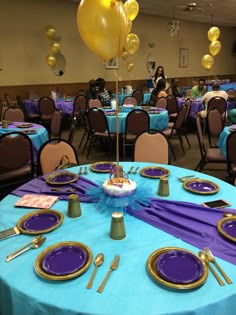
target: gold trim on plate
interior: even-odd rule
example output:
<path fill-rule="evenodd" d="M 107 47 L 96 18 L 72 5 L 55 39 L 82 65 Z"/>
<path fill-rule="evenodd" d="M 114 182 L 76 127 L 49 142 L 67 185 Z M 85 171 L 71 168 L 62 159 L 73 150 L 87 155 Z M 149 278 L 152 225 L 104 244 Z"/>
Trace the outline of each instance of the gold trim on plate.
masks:
<path fill-rule="evenodd" d="M 183 188 L 193 193 L 197 194 L 201 194 L 205 195 L 214 194 L 218 192 L 220 188 L 217 184 L 211 181 L 203 179 L 195 178 L 191 178 L 193 179 L 188 179 L 183 182 Z M 203 192 L 192 189 L 189 186 L 188 188 L 188 184 L 191 184 L 193 182 L 207 183 L 215 187 L 215 189 L 211 191 L 203 191 Z"/>
<path fill-rule="evenodd" d="M 52 185 L 65 185 L 71 183 L 72 183 L 78 180 L 79 176 L 77 174 L 70 172 L 66 171 L 62 172 L 63 171 L 57 171 L 59 172 L 55 172 L 52 174 L 48 175 L 45 179 L 47 183 L 47 184 Z M 62 176 L 62 175 L 66 175 L 71 176 L 71 180 L 69 180 L 62 182 L 56 182 L 51 179 L 53 179 L 57 177 Z"/>
<path fill-rule="evenodd" d="M 21 217 L 18 221 L 16 225 L 19 231 L 23 234 L 36 235 L 44 233 L 47 233 L 52 231 L 61 225 L 64 219 L 64 217 L 62 213 L 56 210 L 47 209 L 43 210 L 40 209 L 40 210 L 33 211 Z M 44 213 L 52 214 L 56 215 L 59 219 L 58 223 L 53 226 L 50 228 L 45 230 L 31 231 L 25 230 L 23 227 L 23 223 L 28 219 L 34 215 L 41 214 Z"/>
<path fill-rule="evenodd" d="M 170 171 L 167 169 L 162 167 L 154 166 L 148 166 L 150 167 L 145 167 L 143 168 L 139 171 L 140 175 L 146 177 L 151 178 L 155 178 L 166 177 L 170 175 Z M 150 169 L 156 169 L 160 170 L 165 171 L 166 174 L 160 175 L 154 176 L 156 175 L 151 175 L 145 174 L 145 171 Z"/>
<path fill-rule="evenodd" d="M 18 128 L 28 128 L 33 126 L 33 124 L 31 123 L 25 123 L 23 124 L 19 124 L 15 126 Z"/>
<path fill-rule="evenodd" d="M 104 170 L 100 170 L 96 169 L 96 166 L 99 165 L 108 164 L 115 167 L 116 165 L 115 163 L 108 161 L 104 161 L 102 162 L 97 162 L 90 165 L 90 170 L 94 172 L 103 173 L 109 173 L 110 171 L 110 169 Z"/>
<path fill-rule="evenodd" d="M 77 277 L 86 271 L 89 267 L 92 261 L 92 253 L 88 246 L 82 243 L 73 241 L 66 241 L 64 242 L 60 242 L 50 246 L 42 251 L 37 257 L 34 264 L 34 268 L 37 274 L 42 277 L 49 280 L 61 281 L 62 280 L 68 280 Z M 62 246 L 76 246 L 81 248 L 86 251 L 88 257 L 87 261 L 83 267 L 77 271 L 67 275 L 63 275 L 59 276 L 49 274 L 45 272 L 42 268 L 42 261 L 46 254 L 55 249 Z"/>
<path fill-rule="evenodd" d="M 196 288 L 200 286 L 206 281 L 208 274 L 208 269 L 205 263 L 201 261 L 201 260 L 197 255 L 190 251 L 182 248 L 174 247 L 165 247 L 157 250 L 152 253 L 149 257 L 146 264 L 147 269 L 150 275 L 160 284 L 168 287 L 174 289 L 187 290 Z M 203 266 L 203 274 L 200 279 L 194 282 L 186 284 L 179 284 L 170 282 L 164 279 L 159 276 L 156 270 L 156 262 L 158 258 L 160 255 L 169 251 L 173 251 L 174 250 L 179 250 L 191 253 L 192 254 L 197 257 L 202 264 Z"/>
<path fill-rule="evenodd" d="M 233 237 L 226 233 L 222 227 L 223 224 L 229 221 L 236 221 L 236 216 L 230 216 L 219 220 L 217 223 L 217 228 L 218 232 L 226 238 L 234 242 L 236 242 L 236 238 Z"/>

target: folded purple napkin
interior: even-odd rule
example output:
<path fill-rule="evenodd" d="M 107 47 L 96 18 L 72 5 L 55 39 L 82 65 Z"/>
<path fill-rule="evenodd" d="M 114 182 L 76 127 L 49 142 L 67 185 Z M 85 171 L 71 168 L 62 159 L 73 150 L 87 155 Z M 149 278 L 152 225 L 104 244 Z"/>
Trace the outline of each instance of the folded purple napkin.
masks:
<path fill-rule="evenodd" d="M 219 234 L 216 227 L 218 221 L 224 217 L 224 209 L 214 209 L 208 208 L 195 204 L 186 202 L 172 201 L 154 198 L 153 198 L 148 206 L 146 205 L 141 205 L 139 210 L 135 210 L 127 209 L 127 213 L 128 213 L 172 235 L 201 249 L 205 247 L 209 247 L 213 253 L 215 255 L 236 265 L 236 243 L 230 241 Z M 227 211 L 236 214 L 236 210 L 231 209 L 227 209 Z"/>
<path fill-rule="evenodd" d="M 75 193 L 79 195 L 81 203 L 82 202 L 91 202 L 86 194 L 87 189 L 93 186 L 95 187 L 98 185 L 84 177 L 79 176 L 79 179 L 75 182 L 69 184 L 57 186 L 49 185 L 46 183 L 45 178 L 46 177 L 42 176 L 32 180 L 21 186 L 11 193 L 18 196 L 22 196 L 28 193 L 46 194 L 51 195 L 59 196 L 59 199 L 63 200 L 63 198 L 67 200 L 69 195 L 73 193 Z M 57 188 L 67 190 L 65 189 L 74 188 L 75 192 L 66 191 L 60 192 L 62 191 L 51 191 L 51 188 L 55 188 L 56 187 Z"/>

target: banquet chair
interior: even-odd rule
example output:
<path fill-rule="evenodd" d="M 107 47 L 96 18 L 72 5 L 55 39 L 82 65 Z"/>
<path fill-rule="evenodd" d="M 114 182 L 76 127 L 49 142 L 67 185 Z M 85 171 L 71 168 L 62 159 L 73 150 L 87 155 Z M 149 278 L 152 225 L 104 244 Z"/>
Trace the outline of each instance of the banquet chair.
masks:
<path fill-rule="evenodd" d="M 75 115 L 72 119 L 72 120 L 71 124 L 68 138 L 68 142 L 72 144 L 74 139 L 75 129 L 76 131 L 77 119 Z"/>
<path fill-rule="evenodd" d="M 216 144 L 220 134 L 224 127 L 224 125 L 221 114 L 218 108 L 213 108 L 213 107 L 208 110 L 206 119 L 208 139 L 210 147 L 217 147 L 217 145 L 212 143 L 213 140 L 212 140 L 214 137 Z"/>
<path fill-rule="evenodd" d="M 81 95 L 86 96 L 86 91 L 85 90 L 81 90 L 81 89 L 77 91 L 75 95 L 77 96 Z"/>
<path fill-rule="evenodd" d="M 99 109 L 94 107 L 95 108 L 90 108 L 87 114 L 89 129 L 89 134 L 87 138 L 87 142 L 89 142 L 89 145 L 87 153 L 87 157 L 88 159 L 91 148 L 95 143 L 98 138 L 102 141 L 103 139 L 107 142 L 111 149 L 114 138 L 115 140 L 116 134 L 109 131 L 109 128 L 105 114 L 102 110 Z"/>
<path fill-rule="evenodd" d="M 196 118 L 196 125 L 198 142 L 201 156 L 201 158 L 196 167 L 195 166 L 195 171 L 199 171 L 200 172 L 204 169 L 206 164 L 213 163 L 222 163 L 226 164 L 226 159 L 221 153 L 220 149 L 218 148 L 208 148 L 206 149 L 204 141 L 202 126 L 202 118 L 198 116 Z"/>
<path fill-rule="evenodd" d="M 156 106 L 157 97 L 156 96 L 156 88 L 154 88 L 151 93 L 149 102 L 149 106 Z"/>
<path fill-rule="evenodd" d="M 79 162 L 75 149 L 72 144 L 71 144 L 66 140 L 58 138 L 52 138 L 54 139 L 50 139 L 41 146 L 38 152 L 37 160 L 38 170 L 38 175 L 43 175 L 53 171 L 59 166 L 61 161 L 62 161 L 63 157 L 67 157 L 70 163 L 72 163 L 75 165 L 79 165 Z"/>
<path fill-rule="evenodd" d="M 51 119 L 54 112 L 56 110 L 54 101 L 52 98 L 48 97 L 41 97 L 38 102 L 39 121 L 42 125 L 46 125 L 46 126 L 50 125 Z"/>
<path fill-rule="evenodd" d="M 25 115 L 22 109 L 17 107 L 11 108 L 13 107 L 9 107 L 5 112 L 3 118 L 5 120 L 17 122 L 24 122 L 25 120 Z"/>
<path fill-rule="evenodd" d="M 177 101 L 175 97 L 168 95 L 166 98 L 167 102 L 167 106 L 166 108 L 168 112 L 169 119 L 170 121 L 174 121 L 176 119 L 178 112 L 178 110 Z"/>
<path fill-rule="evenodd" d="M 218 108 L 218 109 L 220 112 L 224 121 L 226 120 L 226 114 L 227 104 L 226 100 L 222 97 L 217 96 L 212 98 L 211 98 L 208 103 L 208 110 L 210 110 L 210 108 Z"/>
<path fill-rule="evenodd" d="M 160 108 L 166 109 L 167 107 L 167 99 L 164 97 L 160 97 L 156 99 L 155 107 Z"/>
<path fill-rule="evenodd" d="M 61 136 L 62 117 L 62 114 L 60 110 L 55 110 L 52 116 L 50 124 L 49 137 L 50 139 L 55 138 L 60 138 Z"/>
<path fill-rule="evenodd" d="M 24 103 L 19 95 L 16 95 L 17 106 L 23 110 L 25 117 L 25 121 L 30 122 L 36 122 L 34 123 L 38 122 L 39 118 L 39 114 L 28 114 Z"/>
<path fill-rule="evenodd" d="M 97 107 L 95 108 L 101 108 L 102 106 L 102 104 L 100 100 L 98 99 L 90 99 L 88 102 L 88 107 L 89 109 Z"/>
<path fill-rule="evenodd" d="M 233 179 L 233 181 L 236 177 L 236 138 L 236 131 L 232 131 L 228 136 L 226 142 L 226 152 L 227 166 L 227 170 L 229 178 Z"/>
<path fill-rule="evenodd" d="M 143 103 L 143 98 L 144 94 L 143 96 L 143 91 L 139 89 L 137 89 L 133 91 L 132 96 L 133 97 L 137 100 L 137 104 L 141 106 Z"/>
<path fill-rule="evenodd" d="M 0 152 L 3 152 L 0 155 L 0 191 L 4 190 L 9 192 L 13 189 L 26 182 L 34 177 L 34 171 L 33 152 L 32 143 L 29 137 L 23 133 L 15 131 L 7 133 L 0 135 Z"/>
<path fill-rule="evenodd" d="M 81 123 L 80 114 L 80 110 L 83 111 L 87 111 L 87 103 L 86 96 L 82 94 L 79 94 L 75 99 L 73 105 L 73 110 L 72 117 L 76 117 L 76 119 L 77 123 Z"/>
<path fill-rule="evenodd" d="M 85 142 L 82 153 L 84 153 L 85 150 L 88 143 L 90 139 L 90 130 L 88 120 L 88 113 L 87 111 L 83 111 L 79 109 L 80 113 L 80 115 L 81 125 L 84 130 L 79 144 L 79 149 L 82 145 L 84 140 L 85 140 Z"/>
<path fill-rule="evenodd" d="M 131 146 L 133 147 L 137 136 L 143 132 L 149 129 L 150 122 L 150 118 L 148 113 L 144 110 L 140 109 L 135 109 L 128 113 L 126 120 L 125 132 L 122 136 L 123 148 L 123 154 L 124 162 L 126 159 L 126 148 L 127 146 Z"/>
<path fill-rule="evenodd" d="M 137 106 L 138 103 L 136 98 L 135 98 L 131 96 L 128 96 L 124 97 L 124 98 L 122 102 L 122 105 L 132 105 Z"/>
<path fill-rule="evenodd" d="M 136 162 L 148 162 L 153 163 L 170 164 L 170 156 L 169 151 L 170 147 L 169 146 L 169 142 L 166 136 L 160 131 L 154 129 L 150 129 L 137 136 L 137 137 L 134 144 L 134 156 L 133 160 Z"/>

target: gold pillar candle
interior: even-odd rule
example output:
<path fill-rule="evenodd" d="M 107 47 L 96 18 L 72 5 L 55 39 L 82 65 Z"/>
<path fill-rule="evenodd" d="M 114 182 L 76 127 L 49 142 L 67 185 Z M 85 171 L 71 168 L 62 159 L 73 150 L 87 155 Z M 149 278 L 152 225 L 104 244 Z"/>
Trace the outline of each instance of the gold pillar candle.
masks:
<path fill-rule="evenodd" d="M 126 236 L 125 226 L 124 224 L 123 213 L 119 212 L 113 212 L 112 214 L 112 218 L 110 228 L 110 233 L 109 235 L 111 239 L 117 240 L 121 240 L 125 238 Z"/>
<path fill-rule="evenodd" d="M 79 196 L 75 194 L 70 194 L 68 198 L 68 205 L 67 216 L 73 218 L 80 217 L 82 215 L 81 210 Z"/>
<path fill-rule="evenodd" d="M 169 196 L 169 185 L 168 178 L 166 177 L 160 177 L 160 181 L 159 183 L 158 190 L 157 194 L 162 197 L 165 197 Z"/>
<path fill-rule="evenodd" d="M 2 128 L 8 128 L 8 124 L 7 121 L 3 120 L 2 123 Z"/>

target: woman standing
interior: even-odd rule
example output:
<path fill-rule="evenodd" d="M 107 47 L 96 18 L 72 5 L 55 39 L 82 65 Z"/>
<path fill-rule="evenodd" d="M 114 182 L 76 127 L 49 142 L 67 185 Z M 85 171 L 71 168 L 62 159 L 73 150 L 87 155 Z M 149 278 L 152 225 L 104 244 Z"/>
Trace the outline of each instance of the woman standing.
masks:
<path fill-rule="evenodd" d="M 167 80 L 166 79 L 166 77 L 164 72 L 164 68 L 162 66 L 158 66 L 156 70 L 155 74 L 153 78 L 153 85 L 155 89 L 157 86 L 157 82 L 161 79 Z"/>

